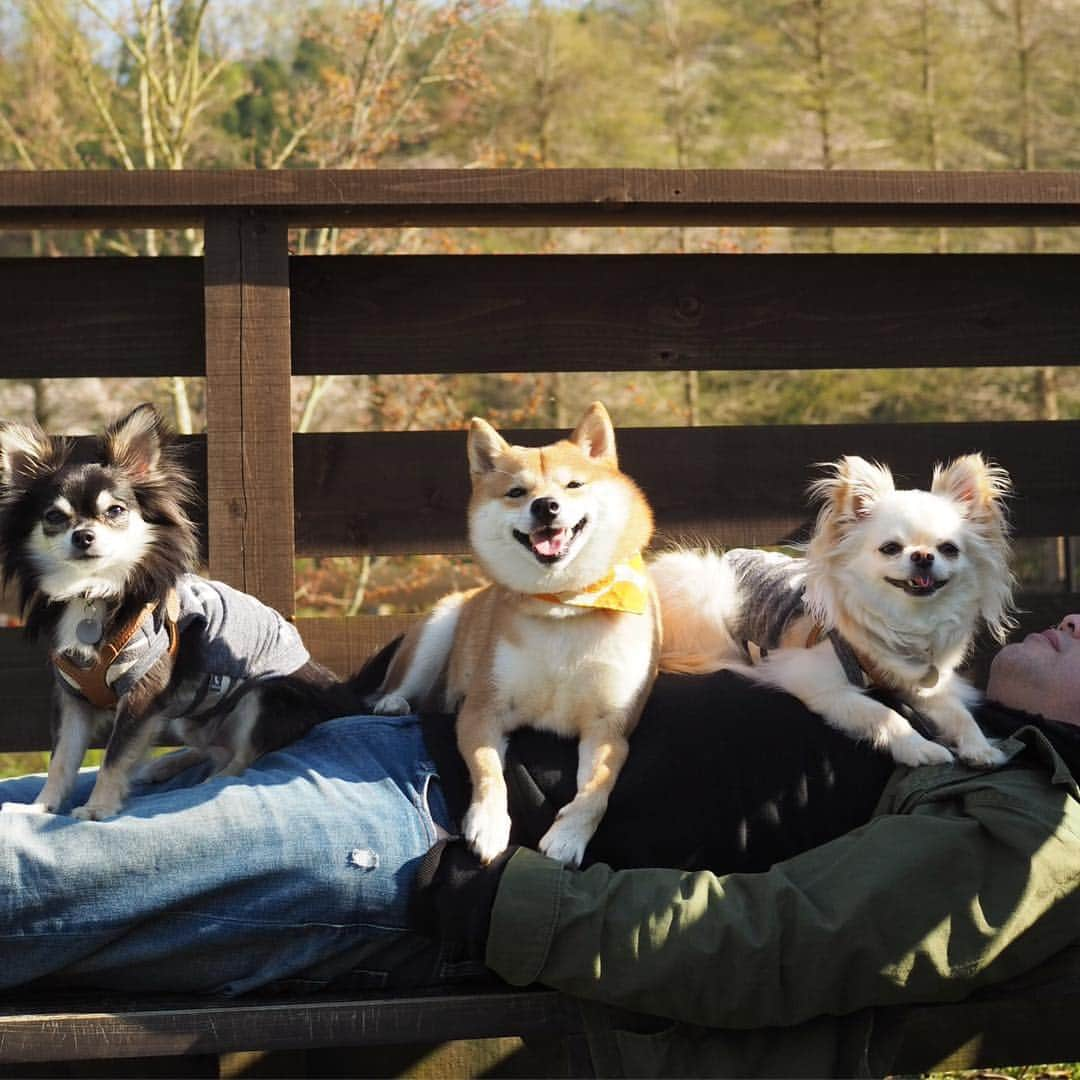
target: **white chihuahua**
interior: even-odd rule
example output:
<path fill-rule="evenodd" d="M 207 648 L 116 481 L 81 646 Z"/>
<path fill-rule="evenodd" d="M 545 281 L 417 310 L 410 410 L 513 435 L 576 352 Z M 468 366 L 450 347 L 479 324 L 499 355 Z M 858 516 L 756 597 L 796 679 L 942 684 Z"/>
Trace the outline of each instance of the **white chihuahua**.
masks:
<path fill-rule="evenodd" d="M 724 554 L 677 549 L 659 556 L 650 567 L 661 605 L 663 634 L 660 670 L 703 673 L 729 667 L 794 695 L 837 728 L 889 752 L 898 763 L 917 765 L 961 760 L 979 768 L 999 763 L 1003 756 L 982 734 L 968 710 L 978 693 L 954 672 L 970 649 L 980 618 L 999 642 L 1013 625 L 1009 533 L 1003 503 L 1011 487 L 1006 472 L 973 453 L 935 470 L 930 491 L 896 489 L 889 469 L 857 457 L 842 457 L 809 491 L 822 504 L 804 558 L 737 548 Z M 873 685 L 891 692 L 928 719 L 947 747 L 920 735 L 904 717 L 864 692 Z"/>

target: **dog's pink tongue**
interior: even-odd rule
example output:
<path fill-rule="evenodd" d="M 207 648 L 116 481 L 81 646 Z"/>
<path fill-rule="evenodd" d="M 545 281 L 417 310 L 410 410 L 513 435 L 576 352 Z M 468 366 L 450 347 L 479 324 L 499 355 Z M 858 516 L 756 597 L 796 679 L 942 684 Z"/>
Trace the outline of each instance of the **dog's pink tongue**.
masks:
<path fill-rule="evenodd" d="M 563 528 L 554 529 L 544 528 L 531 533 L 530 539 L 534 550 L 540 555 L 546 557 L 555 557 L 561 555 L 566 548 L 568 531 Z"/>
<path fill-rule="evenodd" d="M 920 576 L 916 575 L 914 579 L 916 586 L 920 588 L 930 588 L 933 584 L 933 578 L 929 576 Z"/>

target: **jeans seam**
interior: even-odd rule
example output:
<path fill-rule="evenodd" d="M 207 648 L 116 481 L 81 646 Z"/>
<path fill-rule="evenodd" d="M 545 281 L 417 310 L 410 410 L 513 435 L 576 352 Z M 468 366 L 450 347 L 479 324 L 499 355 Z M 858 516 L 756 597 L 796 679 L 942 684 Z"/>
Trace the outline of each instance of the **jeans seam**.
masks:
<path fill-rule="evenodd" d="M 162 914 L 194 920 L 212 922 L 230 925 L 254 927 L 268 927 L 286 930 L 311 929 L 352 930 L 373 930 L 391 933 L 400 933 L 403 928 L 399 926 L 368 922 L 335 923 L 331 922 L 301 922 L 245 919 L 228 916 L 180 910 L 173 910 Z"/>
<path fill-rule="evenodd" d="M 439 783 L 439 776 L 433 765 L 425 764 L 421 779 L 421 787 L 417 790 L 414 802 L 426 830 L 428 846 L 433 846 L 438 839 L 438 827 L 430 803 L 430 792 L 432 783 Z M 448 831 L 453 831 L 449 826 L 447 821 Z"/>

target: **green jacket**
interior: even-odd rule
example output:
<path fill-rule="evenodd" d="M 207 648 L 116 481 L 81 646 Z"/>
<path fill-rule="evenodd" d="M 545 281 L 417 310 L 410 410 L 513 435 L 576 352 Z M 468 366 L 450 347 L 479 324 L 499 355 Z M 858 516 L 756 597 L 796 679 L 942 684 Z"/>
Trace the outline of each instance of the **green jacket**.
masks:
<path fill-rule="evenodd" d="M 1080 789 L 1057 752 L 1037 729 L 1026 726 L 1002 744 L 1011 760 L 995 770 L 977 771 L 958 765 L 897 768 L 869 824 L 759 874 L 716 875 L 656 869 L 615 872 L 601 865 L 576 873 L 526 849 L 515 854 L 501 879 L 486 952 L 489 966 L 513 985 L 541 983 L 581 998 L 598 1076 L 851 1075 L 884 1072 L 888 1063 L 874 1062 L 870 1037 L 877 1006 L 958 1001 L 981 987 L 1023 974 L 1080 939 Z"/>

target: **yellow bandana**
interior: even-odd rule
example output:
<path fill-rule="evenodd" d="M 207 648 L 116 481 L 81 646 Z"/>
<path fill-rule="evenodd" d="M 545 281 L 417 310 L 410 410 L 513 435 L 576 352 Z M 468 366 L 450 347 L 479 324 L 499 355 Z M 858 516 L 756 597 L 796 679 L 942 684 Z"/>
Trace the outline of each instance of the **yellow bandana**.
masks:
<path fill-rule="evenodd" d="M 625 562 L 616 564 L 603 578 L 580 591 L 543 594 L 535 594 L 536 599 L 570 606 L 605 609 L 636 614 L 645 614 L 649 592 L 648 581 L 642 556 L 638 553 Z"/>

